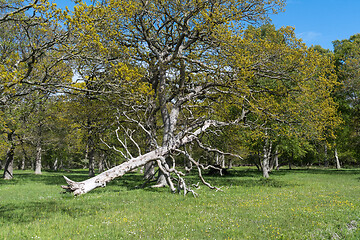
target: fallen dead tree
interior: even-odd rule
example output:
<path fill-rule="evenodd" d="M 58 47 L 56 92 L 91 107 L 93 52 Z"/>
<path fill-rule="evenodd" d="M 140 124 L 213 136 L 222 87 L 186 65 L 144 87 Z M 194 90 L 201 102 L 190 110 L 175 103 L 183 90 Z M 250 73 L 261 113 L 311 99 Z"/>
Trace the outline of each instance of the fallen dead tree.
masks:
<path fill-rule="evenodd" d="M 184 195 L 191 191 L 196 197 L 196 194 L 186 183 L 183 177 L 185 174 L 180 171 L 176 170 L 175 166 L 169 167 L 165 159 L 165 157 L 172 153 L 179 153 L 184 155 L 197 167 L 199 176 L 202 183 L 212 189 L 219 190 L 221 189 L 213 186 L 206 182 L 202 175 L 202 170 L 217 167 L 209 166 L 205 166 L 194 160 L 186 150 L 182 150 L 181 147 L 198 139 L 198 136 L 206 131 L 209 127 L 219 127 L 226 126 L 230 124 L 235 124 L 239 121 L 228 123 L 211 120 L 206 120 L 203 125 L 193 132 L 182 132 L 177 135 L 171 143 L 166 146 L 158 148 L 145 154 L 142 154 L 104 172 L 96 176 L 81 182 L 76 182 L 71 180 L 65 176 L 64 177 L 68 185 L 63 185 L 62 188 L 69 192 L 72 192 L 75 196 L 84 194 L 99 187 L 105 187 L 107 183 L 114 179 L 122 176 L 134 169 L 143 166 L 147 163 L 152 161 L 156 161 L 158 166 L 164 174 L 167 182 L 172 192 L 183 191 Z M 174 179 L 176 179 L 177 183 L 174 185 Z M 176 176 L 173 179 L 172 175 Z"/>

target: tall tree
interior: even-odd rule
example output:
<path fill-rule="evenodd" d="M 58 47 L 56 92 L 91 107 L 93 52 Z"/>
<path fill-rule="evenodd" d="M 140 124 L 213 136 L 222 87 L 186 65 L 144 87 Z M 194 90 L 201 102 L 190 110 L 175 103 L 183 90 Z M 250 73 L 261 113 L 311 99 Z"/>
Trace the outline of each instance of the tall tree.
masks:
<path fill-rule="evenodd" d="M 311 117 L 317 121 L 333 117 L 334 107 L 328 94 L 334 83 L 327 60 L 309 50 L 297 39 L 290 28 L 268 32 L 273 37 L 265 38 L 261 37 L 262 31 L 254 28 L 244 32 L 244 27 L 250 23 L 257 23 L 267 20 L 267 15 L 281 9 L 282 1 L 104 1 L 100 4 L 88 6 L 84 3 L 77 4 L 68 25 L 78 41 L 77 45 L 82 52 L 82 69 L 88 70 L 97 65 L 97 71 L 88 77 L 104 86 L 104 92 L 115 93 L 121 98 L 112 98 L 119 101 L 117 111 L 120 126 L 116 132 L 120 147 L 113 146 L 127 161 L 95 177 L 79 183 L 67 179 L 69 186 L 62 186 L 77 195 L 83 194 L 97 187 L 104 186 L 107 182 L 149 162 L 155 162 L 162 173 L 162 178 L 170 187 L 172 191 L 176 191 L 175 184 L 185 192 L 192 191 L 186 184 L 181 172 L 176 169 L 173 154 L 181 154 L 190 160 L 199 171 L 199 177 L 209 188 L 215 188 L 202 179 L 201 170 L 207 167 L 192 157 L 185 146 L 194 141 L 201 149 L 225 153 L 219 149 L 213 149 L 202 142 L 207 131 L 234 125 L 252 126 L 259 129 L 266 121 L 291 122 L 295 129 L 301 126 L 320 131 L 322 127 L 315 124 L 306 124 L 306 118 Z M 230 102 L 239 107 L 238 115 L 230 121 L 224 121 L 222 116 L 228 108 L 223 105 Z M 143 131 L 154 147 L 150 152 L 136 137 L 134 129 Z M 325 109 L 312 116 L 313 110 Z M 320 96 L 311 101 L 316 95 L 315 91 Z M 285 97 L 285 102 L 280 101 L 281 97 Z"/>
<path fill-rule="evenodd" d="M 359 81 L 360 75 L 360 34 L 356 34 L 347 39 L 333 41 L 336 68 L 338 77 L 341 84 L 335 91 L 335 98 L 339 104 L 339 109 L 344 120 L 342 127 L 338 132 L 338 140 L 335 145 L 339 147 L 339 157 L 342 161 L 350 163 L 356 163 L 360 155 L 359 146 L 360 148 L 360 134 L 359 136 L 360 128 L 359 122 L 360 116 L 360 85 Z"/>

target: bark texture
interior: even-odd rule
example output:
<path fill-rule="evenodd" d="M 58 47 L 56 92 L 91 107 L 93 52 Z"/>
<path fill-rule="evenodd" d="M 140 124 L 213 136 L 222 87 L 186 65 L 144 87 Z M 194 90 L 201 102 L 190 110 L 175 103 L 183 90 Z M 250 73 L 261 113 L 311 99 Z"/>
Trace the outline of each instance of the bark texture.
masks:
<path fill-rule="evenodd" d="M 337 148 L 335 145 L 335 150 L 334 151 L 335 157 L 336 167 L 337 169 L 341 169 L 340 161 L 339 161 Z"/>
<path fill-rule="evenodd" d="M 42 174 L 41 169 L 42 152 L 42 150 L 41 141 L 36 148 L 36 152 L 35 169 L 35 174 L 39 174 L 38 175 Z"/>
<path fill-rule="evenodd" d="M 263 158 L 262 167 L 263 177 L 265 178 L 269 178 L 270 164 L 271 154 L 272 146 L 272 142 L 267 138 L 266 137 L 263 149 Z"/>

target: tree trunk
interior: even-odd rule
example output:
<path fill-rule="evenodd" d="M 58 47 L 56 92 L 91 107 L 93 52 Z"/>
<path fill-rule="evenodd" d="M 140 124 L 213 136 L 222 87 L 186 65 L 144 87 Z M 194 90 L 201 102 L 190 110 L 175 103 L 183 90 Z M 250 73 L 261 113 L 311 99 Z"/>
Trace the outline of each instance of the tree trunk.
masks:
<path fill-rule="evenodd" d="M 273 169 L 279 170 L 279 163 L 278 158 L 279 154 L 278 152 L 278 148 L 276 145 L 274 156 L 274 162 Z"/>
<path fill-rule="evenodd" d="M 337 149 L 336 145 L 335 144 L 335 148 L 334 152 L 335 156 L 336 166 L 337 169 L 341 169 L 340 161 L 339 161 Z"/>
<path fill-rule="evenodd" d="M 165 172 L 160 169 L 156 185 L 152 186 L 155 187 L 165 187 L 170 186 L 171 189 L 174 193 L 175 191 L 175 189 L 169 175 Z M 171 160 L 169 156 L 166 156 L 165 159 L 159 167 L 165 167 L 169 169 L 173 167 L 174 167 Z"/>
<path fill-rule="evenodd" d="M 158 71 L 159 91 L 159 103 L 164 132 L 163 133 L 162 147 L 167 147 L 173 145 L 174 135 L 180 110 L 180 107 L 174 103 L 171 107 L 167 102 L 166 81 L 166 73 L 165 69 L 160 65 Z M 169 161 L 169 156 L 161 156 L 166 159 L 164 159 L 159 166 L 159 173 L 157 183 L 154 187 L 159 187 L 170 186 L 171 191 L 175 191 L 173 185 L 169 175 L 166 172 L 162 171 L 163 164 L 170 166 L 172 166 L 171 158 Z M 183 69 L 179 71 L 183 71 Z"/>
<path fill-rule="evenodd" d="M 11 144 L 9 149 L 7 152 L 6 156 L 6 160 L 4 169 L 3 178 L 9 180 L 13 178 L 13 166 L 14 154 L 15 146 L 13 137 L 14 133 L 15 132 L 11 132 L 7 134 L 7 135 L 9 143 Z"/>
<path fill-rule="evenodd" d="M 22 158 L 20 169 L 23 170 L 25 169 L 26 158 L 24 155 Z"/>
<path fill-rule="evenodd" d="M 126 173 L 132 170 L 142 166 L 149 162 L 160 158 L 169 152 L 168 148 L 161 147 L 161 148 L 155 150 L 145 154 L 139 156 L 121 164 L 102 173 L 96 176 L 81 182 L 75 182 L 71 180 L 64 176 L 64 177 L 68 184 L 68 186 L 63 186 L 61 187 L 67 190 L 73 192 L 74 195 L 79 195 L 84 194 L 96 188 L 101 187 L 105 187 L 107 182 L 111 181 L 115 178 L 123 176 Z"/>
<path fill-rule="evenodd" d="M 9 180 L 13 178 L 13 167 L 14 153 L 14 149 L 16 149 L 12 146 L 8 151 L 7 153 L 5 166 L 4 171 L 3 178 Z"/>
<path fill-rule="evenodd" d="M 56 157 L 54 162 L 53 165 L 53 170 L 56 171 L 58 170 L 58 158 Z"/>
<path fill-rule="evenodd" d="M 149 162 L 144 165 L 144 179 L 146 180 L 150 180 L 154 179 L 155 173 L 155 163 L 153 162 Z"/>
<path fill-rule="evenodd" d="M 327 145 L 325 141 L 324 152 L 324 165 L 325 167 L 329 167 L 329 163 L 327 153 Z"/>
<path fill-rule="evenodd" d="M 221 154 L 215 153 L 216 155 L 216 165 L 221 167 L 222 168 L 226 168 L 225 163 L 225 156 Z"/>
<path fill-rule="evenodd" d="M 232 159 L 229 159 L 228 167 L 230 170 L 233 166 L 232 163 Z"/>
<path fill-rule="evenodd" d="M 90 151 L 89 152 L 89 156 L 88 154 L 89 160 L 89 172 L 88 176 L 91 177 L 95 176 L 95 169 L 94 171 L 95 165 L 95 152 L 93 148 L 92 147 Z"/>
<path fill-rule="evenodd" d="M 36 152 L 35 167 L 35 174 L 40 174 L 38 175 L 42 174 L 41 169 L 42 152 L 42 149 L 41 142 L 39 141 L 36 148 Z"/>
<path fill-rule="evenodd" d="M 267 138 L 266 137 L 263 149 L 263 160 L 262 165 L 263 177 L 265 178 L 269 178 L 270 164 L 271 153 L 272 147 L 272 141 Z"/>
<path fill-rule="evenodd" d="M 104 151 L 102 151 L 100 157 L 99 161 L 98 172 L 101 173 L 104 171 L 105 171 L 106 167 L 106 161 L 107 157 Z"/>
<path fill-rule="evenodd" d="M 85 153 L 85 162 L 88 162 L 88 167 L 89 169 L 88 176 L 91 177 L 95 176 L 94 165 L 94 157 L 95 153 L 93 145 L 93 141 L 91 136 L 88 136 L 88 138 Z M 88 134 L 91 134 L 91 131 L 89 130 Z"/>

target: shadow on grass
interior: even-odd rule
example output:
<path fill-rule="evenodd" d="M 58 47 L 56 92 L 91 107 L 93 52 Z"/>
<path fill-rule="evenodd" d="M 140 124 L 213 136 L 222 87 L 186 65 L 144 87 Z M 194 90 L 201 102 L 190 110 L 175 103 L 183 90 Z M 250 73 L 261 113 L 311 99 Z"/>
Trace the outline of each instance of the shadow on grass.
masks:
<path fill-rule="evenodd" d="M 360 173 L 360 169 L 342 169 L 324 168 L 297 168 L 293 169 L 281 169 L 277 171 L 272 172 L 277 175 L 296 174 L 296 173 L 313 174 L 317 174 L 336 175 L 359 175 Z"/>
<path fill-rule="evenodd" d="M 0 179 L 0 185 L 13 185 L 26 184 L 32 182 L 39 182 L 43 183 L 47 185 L 63 185 L 67 183 L 63 177 L 64 176 L 66 176 L 75 181 L 81 181 L 85 180 L 89 178 L 87 172 L 82 170 L 76 170 L 71 172 L 65 171 L 43 171 L 42 175 L 37 175 L 32 172 L 28 171 L 16 171 L 14 174 L 14 178 L 10 180 L 8 180 Z"/>
<path fill-rule="evenodd" d="M 37 221 L 43 221 L 54 216 L 54 215 L 61 216 L 68 216 L 72 218 L 76 218 L 81 216 L 95 214 L 95 210 L 101 210 L 99 206 L 94 204 L 82 204 L 72 205 L 70 208 L 66 203 L 66 202 L 50 200 L 39 200 L 41 201 L 29 202 L 23 202 L 20 204 L 12 204 L 0 205 L 0 214 L 2 222 L 9 223 L 27 223 Z M 91 211 L 88 210 L 91 209 Z"/>

